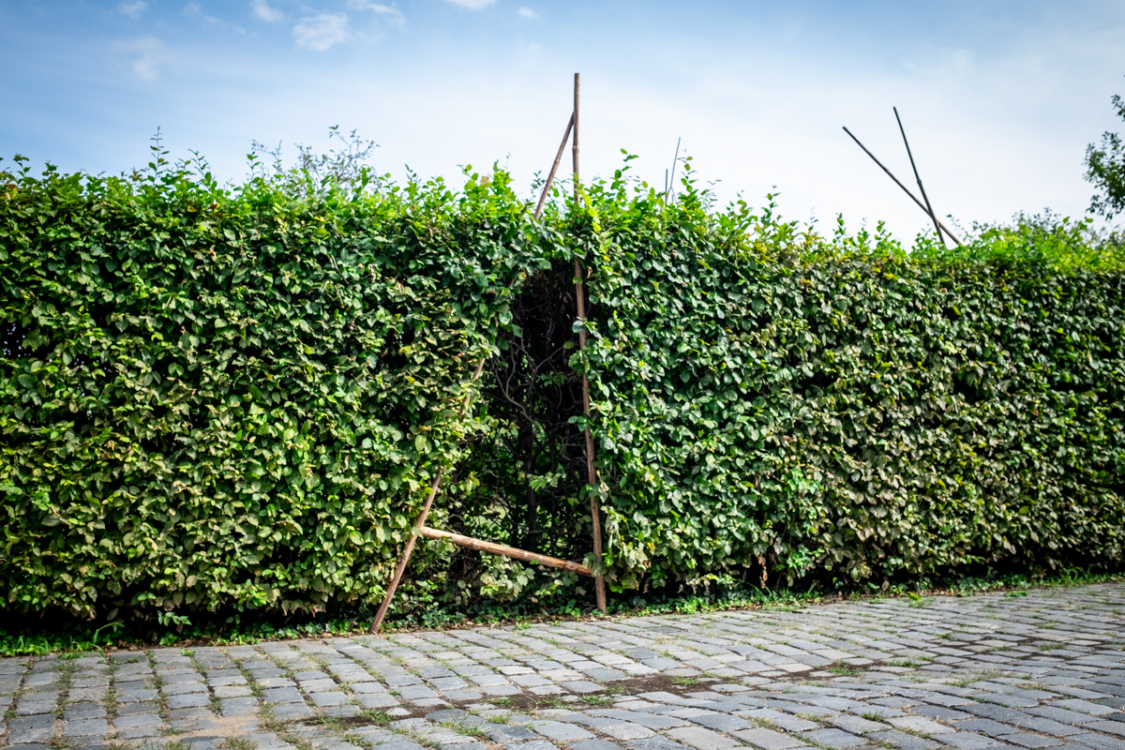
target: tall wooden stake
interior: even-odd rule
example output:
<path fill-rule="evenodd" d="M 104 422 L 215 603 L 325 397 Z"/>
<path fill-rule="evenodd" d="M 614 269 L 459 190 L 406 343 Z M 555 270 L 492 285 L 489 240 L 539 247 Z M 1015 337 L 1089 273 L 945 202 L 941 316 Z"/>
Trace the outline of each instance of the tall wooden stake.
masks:
<path fill-rule="evenodd" d="M 377 632 L 380 628 L 386 615 L 393 597 L 402 578 L 417 541 L 418 535 L 422 533 L 433 502 L 440 488 L 444 470 L 439 470 L 432 482 L 430 492 L 416 521 L 415 526 L 400 559 L 394 575 L 389 585 L 384 599 L 370 628 L 371 633 Z M 482 358 L 470 382 L 474 382 L 481 376 L 485 362 Z M 467 401 L 461 411 L 462 416 L 468 407 Z"/>
<path fill-rule="evenodd" d="M 597 498 L 597 492 L 600 485 L 595 464 L 595 452 L 591 429 L 587 426 L 585 436 L 588 480 L 593 528 L 593 538 L 594 554 L 600 564 L 602 557 L 602 542 L 599 505 Z M 576 207 L 580 199 L 579 156 L 579 116 L 580 76 L 576 72 L 574 79 L 573 140 L 572 144 L 574 193 Z M 582 322 L 579 335 L 579 344 L 581 352 L 585 350 L 587 341 L 583 274 L 583 269 L 580 260 L 576 257 L 574 261 L 578 319 Z M 595 590 L 598 609 L 604 614 L 607 610 L 607 603 L 604 577 L 599 573 L 595 578 Z M 584 372 L 582 381 L 584 413 L 588 421 L 591 416 L 588 379 Z"/>

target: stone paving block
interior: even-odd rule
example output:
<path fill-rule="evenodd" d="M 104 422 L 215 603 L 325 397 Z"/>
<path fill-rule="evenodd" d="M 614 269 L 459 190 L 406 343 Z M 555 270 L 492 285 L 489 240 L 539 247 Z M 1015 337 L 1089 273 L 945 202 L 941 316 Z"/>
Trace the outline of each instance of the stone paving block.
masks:
<path fill-rule="evenodd" d="M 803 732 L 799 735 L 810 743 L 818 746 L 830 748 L 847 748 L 856 747 L 866 744 L 866 740 L 862 738 L 839 729 L 830 728 Z"/>
<path fill-rule="evenodd" d="M 683 727 L 667 730 L 665 734 L 675 740 L 698 750 L 724 750 L 728 748 L 738 746 L 738 742 L 723 735 L 701 727 Z"/>
<path fill-rule="evenodd" d="M 955 732 L 946 733 L 941 736 L 941 743 L 965 750 L 982 750 L 985 748 L 993 748 L 1007 745 L 998 740 L 979 734 L 968 732 Z"/>
<path fill-rule="evenodd" d="M 992 719 L 998 721 L 1012 721 L 1020 719 L 1024 714 L 1020 711 L 989 703 L 976 703 L 963 706 L 959 709 L 980 717 Z"/>
<path fill-rule="evenodd" d="M 158 714 L 140 714 L 129 716 L 118 716 L 114 721 L 114 728 L 118 730 L 127 729 L 133 729 L 145 727 L 151 727 L 158 728 L 163 726 L 163 720 Z"/>
<path fill-rule="evenodd" d="M 770 709 L 757 709 L 741 712 L 742 715 L 771 723 L 791 732 L 806 731 L 816 729 L 819 725 L 815 722 L 811 721 Z"/>
<path fill-rule="evenodd" d="M 116 699 L 118 703 L 144 702 L 156 700 L 158 697 L 158 692 L 154 689 L 130 689 L 116 692 Z"/>
<path fill-rule="evenodd" d="M 569 723 L 552 721 L 536 722 L 532 725 L 534 731 L 550 740 L 570 742 L 594 738 L 593 734 L 579 726 Z"/>
<path fill-rule="evenodd" d="M 97 703 L 69 703 L 64 710 L 63 719 L 68 721 L 72 720 L 92 718 L 104 718 L 106 714 L 104 705 Z"/>
<path fill-rule="evenodd" d="M 1051 706 L 1064 708 L 1070 710 L 1095 716 L 1103 716 L 1115 713 L 1114 709 L 1106 706 L 1079 699 L 1069 699 L 1052 702 Z"/>
<path fill-rule="evenodd" d="M 257 699 L 253 697 L 235 697 L 231 698 L 225 698 L 220 701 L 221 712 L 224 717 L 239 716 L 250 714 L 255 712 L 259 709 L 259 704 Z"/>
<path fill-rule="evenodd" d="M 958 731 L 963 731 L 981 733 L 993 736 L 1004 734 L 1011 734 L 1018 731 L 1015 727 L 1004 724 L 988 719 L 978 718 L 954 722 L 952 726 Z"/>
<path fill-rule="evenodd" d="M 1028 733 L 1017 733 L 1013 734 L 1006 734 L 999 738 L 1005 742 L 1028 748 L 1044 748 L 1057 746 L 1064 743 L 1058 739 L 1046 737 L 1040 735 Z"/>
<path fill-rule="evenodd" d="M 605 740 L 595 739 L 578 742 L 570 746 L 570 750 L 622 750 L 621 746 Z"/>
<path fill-rule="evenodd" d="M 804 741 L 793 736 L 774 731 L 766 728 L 757 727 L 755 728 L 731 732 L 735 737 L 756 747 L 766 750 L 793 750 L 804 745 Z"/>
<path fill-rule="evenodd" d="M 280 721 L 289 721 L 299 719 L 307 718 L 314 715 L 312 710 L 307 706 L 302 703 L 283 703 L 273 706 L 272 711 L 275 718 Z"/>
<path fill-rule="evenodd" d="M 897 728 L 913 732 L 930 735 L 952 732 L 951 728 L 945 725 L 924 717 L 914 716 L 904 716 L 902 717 L 889 717 L 886 721 Z"/>
<path fill-rule="evenodd" d="M 391 739 L 376 746 L 381 750 L 425 750 L 422 746 L 406 738 L 400 736 L 396 736 Z"/>
<path fill-rule="evenodd" d="M 400 705 L 398 700 L 393 696 L 388 693 L 372 693 L 356 694 L 355 699 L 363 708 L 374 709 L 392 707 Z"/>
<path fill-rule="evenodd" d="M 192 707 L 201 707 L 210 705 L 210 697 L 205 693 L 190 693 L 186 694 L 167 696 L 167 704 L 170 709 L 176 709 Z"/>
<path fill-rule="evenodd" d="M 487 724 L 480 728 L 495 741 L 502 744 L 517 741 L 537 740 L 541 737 L 535 732 L 524 727 Z"/>
<path fill-rule="evenodd" d="M 892 729 L 887 724 L 859 717 L 847 715 L 840 715 L 831 718 L 829 721 L 837 727 L 845 731 L 855 734 L 862 734 L 879 731 L 884 731 Z"/>
<path fill-rule="evenodd" d="M 318 692 L 310 694 L 310 698 L 315 706 L 321 707 L 338 706 L 350 703 L 350 700 L 347 695 L 341 692 Z"/>
<path fill-rule="evenodd" d="M 1076 735 L 1067 738 L 1068 742 L 1077 743 L 1085 747 L 1093 748 L 1096 750 L 1125 750 L 1125 746 L 1121 739 L 1101 734 L 1091 733 L 1085 733 Z"/>
<path fill-rule="evenodd" d="M 1083 727 L 1088 729 L 1108 734 L 1115 735 L 1119 737 L 1125 737 L 1125 723 L 1114 721 L 1102 720 L 1088 723 Z"/>
<path fill-rule="evenodd" d="M 95 736 L 104 737 L 107 731 L 107 721 L 103 718 L 84 718 L 82 719 L 67 720 L 62 723 L 62 734 L 66 737 L 84 737 Z"/>
<path fill-rule="evenodd" d="M 972 714 L 942 706 L 922 705 L 911 708 L 912 713 L 921 716 L 942 721 L 952 721 L 971 718 Z"/>
<path fill-rule="evenodd" d="M 613 710 L 602 712 L 605 716 L 637 724 L 646 728 L 658 731 L 675 727 L 690 726 L 689 721 L 662 715 L 654 714 L 637 711 L 624 711 Z"/>
<path fill-rule="evenodd" d="M 744 719 L 733 715 L 721 713 L 710 713 L 691 717 L 689 720 L 695 723 L 714 730 L 728 733 L 753 727 L 756 725 Z"/>
<path fill-rule="evenodd" d="M 388 693 L 388 689 L 378 682 L 364 682 L 350 685 L 353 693 Z"/>
<path fill-rule="evenodd" d="M 1046 718 L 1066 724 L 1080 727 L 1092 721 L 1098 720 L 1097 718 L 1088 714 L 1078 712 L 1052 706 L 1039 706 L 1041 707 L 1027 709 L 1026 713 L 1030 715 Z M 1022 717 L 1019 721 L 1023 721 Z"/>
<path fill-rule="evenodd" d="M 21 700 L 17 705 L 15 713 L 18 716 L 28 716 L 44 714 L 53 714 L 57 707 L 57 701 L 31 701 Z"/>
<path fill-rule="evenodd" d="M 139 702 L 135 703 L 118 705 L 117 712 L 117 716 L 128 716 L 148 714 L 158 714 L 160 710 L 159 704 L 153 702 Z"/>
<path fill-rule="evenodd" d="M 871 732 L 867 738 L 890 744 L 902 750 L 934 750 L 941 747 L 939 743 L 928 739 L 896 730 Z"/>
<path fill-rule="evenodd" d="M 304 699 L 300 693 L 296 688 L 288 687 L 273 688 L 263 691 L 263 700 L 269 704 L 304 704 Z"/>
<path fill-rule="evenodd" d="M 439 697 L 438 693 L 420 684 L 416 685 L 412 685 L 402 686 L 397 688 L 400 697 L 405 700 L 413 700 Z"/>
<path fill-rule="evenodd" d="M 463 690 L 447 690 L 442 693 L 442 697 L 450 701 L 458 702 L 479 701 L 484 697 L 483 693 L 472 690 L 465 689 Z"/>
<path fill-rule="evenodd" d="M 45 742 L 50 740 L 54 736 L 55 720 L 54 714 L 48 715 L 39 715 L 13 719 L 9 722 L 7 742 L 12 745 Z"/>

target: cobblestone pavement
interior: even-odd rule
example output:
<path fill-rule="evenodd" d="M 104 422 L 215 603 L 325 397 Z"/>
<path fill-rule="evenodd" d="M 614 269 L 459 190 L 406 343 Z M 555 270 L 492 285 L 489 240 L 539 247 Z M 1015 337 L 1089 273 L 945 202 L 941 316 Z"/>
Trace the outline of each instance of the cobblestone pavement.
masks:
<path fill-rule="evenodd" d="M 1125 584 L 1034 590 L 1025 596 L 991 595 L 835 603 L 791 611 L 754 611 L 633 618 L 588 622 L 278 642 L 249 646 L 111 652 L 106 655 L 0 660 L 0 747 L 25 750 L 116 746 L 176 750 L 369 750 L 724 750 L 741 747 L 769 750 L 826 749 L 979 750 L 990 748 L 1125 749 Z"/>

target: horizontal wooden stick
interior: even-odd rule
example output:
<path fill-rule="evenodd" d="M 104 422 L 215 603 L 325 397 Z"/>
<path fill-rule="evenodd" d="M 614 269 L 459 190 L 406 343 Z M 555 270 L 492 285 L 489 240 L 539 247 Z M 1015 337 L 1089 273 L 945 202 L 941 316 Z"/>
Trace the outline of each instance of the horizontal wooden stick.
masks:
<path fill-rule="evenodd" d="M 526 562 L 532 562 L 592 577 L 594 573 L 591 569 L 576 563 L 530 552 L 499 544 L 476 539 L 457 534 L 426 527 L 422 527 L 418 532 L 429 539 L 445 539 L 463 547 L 493 554 L 503 555 Z"/>

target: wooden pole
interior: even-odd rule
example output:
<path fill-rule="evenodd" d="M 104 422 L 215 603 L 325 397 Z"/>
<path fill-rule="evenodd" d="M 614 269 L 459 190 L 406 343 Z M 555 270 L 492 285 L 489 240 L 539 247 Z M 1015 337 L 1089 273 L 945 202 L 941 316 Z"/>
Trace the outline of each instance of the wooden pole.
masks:
<path fill-rule="evenodd" d="M 551 168 L 533 217 L 538 220 L 540 216 L 557 170 L 564 152 L 566 144 L 570 136 L 575 121 L 574 114 L 572 113 L 556 156 Z"/>
<path fill-rule="evenodd" d="M 551 567 L 565 570 L 586 576 L 594 576 L 591 569 L 576 563 L 540 554 L 517 549 L 509 546 L 476 539 L 458 534 L 426 527 L 422 527 L 419 531 L 421 535 L 431 539 L 444 539 L 460 546 L 479 551 L 506 556 L 525 562 L 542 564 Z"/>
<path fill-rule="evenodd" d="M 921 208 L 924 212 L 929 213 L 923 203 L 900 181 L 872 154 L 846 126 L 842 128 L 872 160 Z M 938 220 L 938 225 L 944 233 L 959 246 L 961 246 L 960 241 Z"/>
<path fill-rule="evenodd" d="M 602 542 L 599 504 L 597 498 L 599 483 L 595 463 L 594 443 L 591 430 L 587 424 L 585 432 L 587 471 L 593 529 L 593 538 L 594 554 L 600 564 L 602 558 Z M 574 80 L 573 137 L 573 175 L 576 208 L 580 199 L 579 156 L 579 115 L 580 77 L 576 72 Z M 582 322 L 579 335 L 580 350 L 584 352 L 587 342 L 585 304 L 584 296 L 583 271 L 580 260 L 576 257 L 574 261 L 578 319 Z M 606 589 L 603 575 L 599 574 L 595 578 L 595 590 L 598 609 L 603 613 L 607 613 Z M 591 416 L 588 377 L 583 373 L 582 385 L 584 413 L 588 422 Z"/>
<path fill-rule="evenodd" d="M 935 226 L 935 230 L 940 242 L 945 246 L 944 238 L 942 236 L 942 231 L 923 186 L 923 184 L 918 173 L 901 120 L 897 112 L 897 107 L 892 107 L 899 126 L 913 171 L 928 213 L 933 221 Z"/>
<path fill-rule="evenodd" d="M 370 628 L 369 632 L 377 632 L 380 628 L 386 615 L 393 597 L 402 578 L 416 543 L 418 535 L 423 528 L 433 502 L 439 490 L 444 471 L 440 469 L 432 481 L 430 492 L 417 519 L 411 535 L 407 542 L 383 601 Z M 477 381 L 483 370 L 485 362 L 483 358 L 478 365 L 470 383 Z M 463 416 L 468 406 L 468 395 L 460 413 Z"/>

